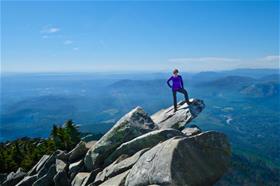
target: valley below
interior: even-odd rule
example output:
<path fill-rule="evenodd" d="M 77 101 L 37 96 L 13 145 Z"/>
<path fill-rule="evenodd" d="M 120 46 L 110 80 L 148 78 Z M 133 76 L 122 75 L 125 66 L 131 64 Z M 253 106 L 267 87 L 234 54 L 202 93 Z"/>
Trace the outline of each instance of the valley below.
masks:
<path fill-rule="evenodd" d="M 86 74 L 72 73 L 70 74 L 14 74 L 2 75 L 0 140 L 3 144 L 22 137 L 47 138 L 54 124 L 58 125 L 69 119 L 73 120 L 79 127 L 82 132 L 88 132 L 96 134 L 105 133 L 127 112 L 139 105 L 151 115 L 160 109 L 172 105 L 172 93 L 166 84 L 169 74 L 163 73 L 131 74 Z M 206 107 L 199 117 L 193 120 L 191 124 L 199 127 L 204 131 L 209 130 L 220 131 L 227 135 L 232 147 L 232 159 L 230 169 L 216 185 L 278 185 L 280 174 L 280 149 L 279 145 L 280 137 L 279 133 L 280 129 L 280 91 L 279 71 L 270 69 L 236 69 L 238 70 L 215 72 L 203 72 L 195 74 L 183 73 L 185 86 L 191 98 L 198 98 L 205 102 Z M 181 94 L 178 99 L 182 99 Z"/>

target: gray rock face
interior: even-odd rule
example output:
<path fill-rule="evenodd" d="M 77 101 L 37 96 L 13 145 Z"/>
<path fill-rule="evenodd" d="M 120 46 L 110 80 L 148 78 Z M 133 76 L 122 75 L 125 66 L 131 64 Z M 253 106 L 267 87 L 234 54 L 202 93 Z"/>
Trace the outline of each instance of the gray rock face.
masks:
<path fill-rule="evenodd" d="M 72 163 L 83 158 L 89 149 L 86 147 L 86 143 L 82 141 L 79 143 L 78 143 L 74 149 L 68 153 L 69 155 L 69 162 Z"/>
<path fill-rule="evenodd" d="M 56 153 L 56 155 L 57 153 L 56 158 L 65 162 L 68 162 L 69 156 L 69 154 L 64 151 L 60 150 L 57 150 Z"/>
<path fill-rule="evenodd" d="M 89 149 L 98 141 L 95 140 L 91 140 L 93 141 L 86 142 L 86 148 Z"/>
<path fill-rule="evenodd" d="M 38 172 L 43 166 L 48 159 L 49 157 L 49 155 L 44 155 L 39 161 L 28 173 L 28 175 L 33 175 L 37 173 L 38 173 Z"/>
<path fill-rule="evenodd" d="M 76 175 L 71 184 L 73 186 L 87 186 L 94 181 L 94 179 L 96 175 L 99 170 L 100 169 L 97 169 L 91 172 L 81 172 Z"/>
<path fill-rule="evenodd" d="M 100 166 L 105 158 L 111 153 L 121 144 L 134 138 L 150 131 L 154 127 L 154 123 L 145 111 L 141 107 L 137 107 L 124 116 L 114 125 L 112 129 L 107 132 L 87 153 L 84 159 L 85 165 L 88 170 L 92 170 Z"/>
<path fill-rule="evenodd" d="M 18 186 L 31 186 L 37 179 L 37 175 L 32 175 L 34 176 L 27 176 L 23 178 L 25 179 L 23 179 L 17 184 L 15 185 Z"/>
<path fill-rule="evenodd" d="M 82 183 L 82 186 L 86 186 L 90 185 L 91 182 L 93 184 L 95 178 L 98 172 L 102 171 L 98 168 L 99 169 L 96 169 L 90 172 L 90 174 L 86 177 Z"/>
<path fill-rule="evenodd" d="M 59 159 L 56 159 L 56 171 L 58 172 L 63 171 L 67 168 L 67 164 L 63 161 Z"/>
<path fill-rule="evenodd" d="M 73 186 L 80 186 L 85 185 L 85 183 L 87 179 L 90 175 L 90 173 L 86 172 L 81 172 L 77 174 L 73 180 L 71 184 Z"/>
<path fill-rule="evenodd" d="M 69 165 L 69 171 L 70 179 L 72 180 L 77 173 L 83 171 L 84 169 L 84 164 L 83 160 L 80 160 L 80 161 L 73 163 Z"/>
<path fill-rule="evenodd" d="M 175 137 L 157 145 L 150 150 L 143 154 L 130 171 L 127 177 L 125 184 L 126 186 L 147 185 L 155 184 L 162 185 L 212 185 L 221 177 L 228 167 L 230 160 L 230 147 L 227 139 L 224 134 L 215 132 L 205 132 L 189 138 L 187 137 Z"/>
<path fill-rule="evenodd" d="M 143 149 L 136 153 L 134 155 L 123 160 L 117 160 L 113 163 L 104 169 L 102 172 L 98 173 L 96 177 L 94 182 L 96 183 L 100 183 L 109 178 L 117 175 L 123 172 L 124 172 L 129 169 L 135 164 L 142 154 L 148 150 L 148 148 L 144 149 Z"/>
<path fill-rule="evenodd" d="M 54 163 L 52 166 L 51 165 L 47 173 L 46 174 L 35 181 L 32 186 L 44 186 L 42 185 L 47 186 L 54 185 L 53 177 L 55 176 L 57 172 L 56 171 L 56 167 Z"/>
<path fill-rule="evenodd" d="M 65 170 L 61 171 L 57 172 L 58 173 L 54 176 L 53 180 L 55 184 L 55 186 L 68 186 L 70 185 L 70 181 L 67 175 L 67 172 Z"/>
<path fill-rule="evenodd" d="M 17 168 L 19 169 L 15 172 L 11 172 L 10 175 L 9 173 L 6 179 L 2 184 L 2 186 L 13 186 L 17 184 L 17 183 L 23 179 L 26 174 L 23 170 L 22 168 Z"/>
<path fill-rule="evenodd" d="M 46 174 L 47 174 L 47 171 L 48 173 L 50 167 L 55 164 L 56 160 L 56 153 L 53 153 L 45 162 L 38 172 L 38 178 L 40 178 Z"/>
<path fill-rule="evenodd" d="M 174 109 L 173 106 L 170 107 L 166 109 L 161 110 L 151 116 L 152 119 L 159 129 L 172 128 L 178 129 L 180 130 L 184 129 L 185 125 L 191 121 L 193 119 L 205 108 L 205 104 L 202 100 L 194 99 L 190 99 L 191 103 L 192 104 L 188 105 L 182 101 L 178 103 L 178 111 L 174 113 Z"/>
<path fill-rule="evenodd" d="M 122 173 L 108 180 L 101 184 L 99 185 L 102 186 L 123 186 L 125 182 L 125 180 L 129 172 L 129 170 L 127 171 Z"/>
<path fill-rule="evenodd" d="M 201 129 L 200 128 L 196 126 L 191 126 L 193 127 L 183 129 L 182 132 L 183 133 L 187 136 L 190 136 L 188 137 L 199 134 L 200 132 L 201 134 Z"/>
<path fill-rule="evenodd" d="M 105 161 L 105 165 L 109 165 L 111 163 L 118 157 L 123 154 L 129 155 L 130 156 L 144 148 L 150 148 L 158 144 L 159 142 L 164 141 L 175 136 L 184 136 L 184 134 L 178 130 L 173 129 L 169 128 L 169 129 L 156 130 L 145 134 L 124 143 L 117 148 Z"/>

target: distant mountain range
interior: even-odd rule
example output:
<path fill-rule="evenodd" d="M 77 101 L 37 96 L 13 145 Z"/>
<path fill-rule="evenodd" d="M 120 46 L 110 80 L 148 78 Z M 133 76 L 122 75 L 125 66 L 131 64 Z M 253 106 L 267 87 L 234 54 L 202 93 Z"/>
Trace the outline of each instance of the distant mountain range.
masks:
<path fill-rule="evenodd" d="M 206 87 L 212 87 L 220 89 L 226 89 L 237 90 L 245 86 L 247 86 L 257 81 L 256 80 L 256 79 L 250 77 L 242 76 L 227 76 L 215 80 L 209 81 L 204 82 L 199 84 L 199 86 Z"/>
<path fill-rule="evenodd" d="M 279 74 L 271 74 L 273 75 L 264 76 L 260 78 L 255 78 L 244 76 L 230 76 L 222 77 L 211 81 L 201 82 L 203 83 L 199 83 L 196 85 L 203 88 L 207 87 L 211 87 L 222 91 L 229 91 L 238 92 L 242 94 L 247 96 L 258 97 L 264 97 L 277 96 L 279 95 L 280 85 L 280 78 Z"/>
<path fill-rule="evenodd" d="M 193 81 L 210 81 L 218 79 L 223 77 L 230 76 L 242 76 L 254 78 L 258 79 L 259 78 L 266 76 L 274 75 L 278 75 L 279 77 L 279 69 L 237 69 L 233 70 L 224 71 L 214 72 L 211 71 L 201 72 L 193 75 L 192 78 Z"/>
<path fill-rule="evenodd" d="M 171 92 L 166 83 L 166 79 L 169 78 L 170 74 L 161 73 L 151 74 L 137 74 L 107 75 L 73 74 L 60 75 L 46 74 L 12 75 L 3 77 L 3 83 L 1 108 L 1 126 L 2 140 L 8 137 L 14 138 L 18 135 L 30 135 L 36 137 L 36 134 L 41 135 L 49 132 L 45 130 L 55 123 L 60 123 L 70 118 L 74 119 L 84 127 L 91 128 L 100 132 L 104 132 L 123 114 L 136 105 L 142 105 L 148 112 L 153 113 L 159 108 L 169 105 L 172 101 Z M 190 97 L 208 97 L 213 100 L 214 96 L 223 96 L 230 93 L 240 97 L 245 96 L 253 98 L 279 96 L 279 71 L 268 69 L 261 70 L 239 69 L 239 70 L 216 72 L 203 72 L 196 74 L 182 73 L 185 85 L 189 93 Z M 106 112 L 113 109 L 115 112 Z M 103 123 L 103 125 L 96 125 L 99 123 Z M 233 96 L 227 95 L 230 99 Z M 26 127 L 32 130 L 25 130 Z M 240 76 L 244 74 L 248 76 Z"/>
<path fill-rule="evenodd" d="M 266 97 L 275 96 L 279 96 L 280 89 L 280 85 L 279 82 L 271 81 L 267 82 L 262 82 L 253 84 L 246 87 L 240 91 L 242 94 L 255 97 Z"/>
<path fill-rule="evenodd" d="M 62 124 L 66 119 L 71 119 L 80 126 L 81 130 L 96 133 L 105 132 L 109 130 L 121 116 L 138 105 L 142 106 L 150 115 L 155 112 L 172 104 L 172 92 L 165 82 L 172 74 L 162 73 L 150 74 L 124 74 L 120 75 L 80 74 L 55 75 L 49 74 L 41 75 L 35 74 L 2 76 L 0 142 L 26 136 L 35 137 L 47 137 L 52 124 Z M 231 171 L 222 182 L 240 185 L 247 183 L 254 185 L 259 178 L 255 174 L 266 178 L 268 184 L 270 179 L 269 175 L 275 175 L 280 169 L 279 146 L 280 114 L 279 91 L 279 70 L 267 69 L 240 69 L 231 71 L 215 72 L 204 72 L 196 74 L 186 73 L 181 73 L 184 79 L 185 87 L 191 97 L 203 99 L 207 106 L 199 118 L 192 122 L 204 130 L 214 130 L 223 132 L 228 135 L 235 155 L 236 160 Z M 249 171 L 251 176 L 242 176 Z M 178 94 L 178 99 L 183 99 L 182 95 Z"/>

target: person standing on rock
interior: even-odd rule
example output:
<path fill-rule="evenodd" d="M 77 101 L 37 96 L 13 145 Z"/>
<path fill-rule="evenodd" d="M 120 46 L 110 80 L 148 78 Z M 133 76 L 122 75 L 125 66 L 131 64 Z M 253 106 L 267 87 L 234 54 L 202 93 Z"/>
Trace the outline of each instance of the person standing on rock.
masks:
<path fill-rule="evenodd" d="M 172 88 L 173 97 L 174 111 L 175 113 L 177 110 L 177 92 L 184 94 L 185 100 L 185 101 L 189 106 L 190 104 L 190 103 L 187 91 L 184 88 L 183 80 L 181 76 L 177 73 L 179 73 L 178 69 L 174 69 L 173 71 L 173 75 L 167 80 L 167 83 L 170 88 Z M 172 86 L 170 83 L 172 80 Z"/>

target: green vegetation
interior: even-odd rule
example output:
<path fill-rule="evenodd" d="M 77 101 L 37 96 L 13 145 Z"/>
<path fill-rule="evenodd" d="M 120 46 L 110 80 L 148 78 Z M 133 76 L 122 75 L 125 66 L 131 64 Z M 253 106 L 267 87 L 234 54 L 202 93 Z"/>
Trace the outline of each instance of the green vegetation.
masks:
<path fill-rule="evenodd" d="M 53 141 L 56 149 L 60 149 L 69 151 L 70 150 L 75 147 L 75 146 L 80 140 L 80 132 L 78 131 L 78 127 L 73 124 L 72 120 L 68 120 L 62 127 L 60 126 L 53 125 L 53 127 L 51 133 L 51 138 Z"/>
<path fill-rule="evenodd" d="M 63 126 L 53 125 L 52 129 L 51 134 L 48 139 L 36 138 L 29 138 L 25 137 L 11 142 L 0 143 L 0 172 L 3 173 L 7 172 L 16 171 L 18 167 L 23 167 L 26 171 L 33 167 L 44 154 L 49 154 L 53 153 L 57 149 L 69 151 L 80 141 L 81 134 L 80 133 L 77 126 L 71 120 L 67 120 Z"/>
<path fill-rule="evenodd" d="M 216 186 L 231 185 L 270 185 L 274 186 L 275 185 L 279 185 L 280 181 L 280 169 L 275 167 L 268 166 L 266 162 L 261 159 L 257 159 L 251 158 L 245 155 L 244 155 L 233 153 L 232 156 L 231 165 L 227 173 L 221 178 L 217 184 L 215 184 Z"/>

